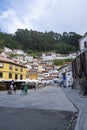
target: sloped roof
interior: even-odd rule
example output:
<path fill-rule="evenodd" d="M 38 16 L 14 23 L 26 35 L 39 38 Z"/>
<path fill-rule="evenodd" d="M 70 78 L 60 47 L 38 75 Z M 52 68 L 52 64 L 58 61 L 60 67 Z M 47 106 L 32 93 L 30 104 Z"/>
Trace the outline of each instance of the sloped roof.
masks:
<path fill-rule="evenodd" d="M 78 40 L 80 41 L 85 37 L 87 37 L 87 33 L 86 33 Z"/>
<path fill-rule="evenodd" d="M 48 76 L 43 79 L 41 80 L 52 80 L 53 78 L 57 78 L 57 76 Z"/>
<path fill-rule="evenodd" d="M 13 60 L 6 58 L 0 57 L 0 62 L 9 63 L 23 67 L 25 67 L 26 69 L 26 67 L 20 64 L 18 64 L 18 63 L 13 61 Z"/>

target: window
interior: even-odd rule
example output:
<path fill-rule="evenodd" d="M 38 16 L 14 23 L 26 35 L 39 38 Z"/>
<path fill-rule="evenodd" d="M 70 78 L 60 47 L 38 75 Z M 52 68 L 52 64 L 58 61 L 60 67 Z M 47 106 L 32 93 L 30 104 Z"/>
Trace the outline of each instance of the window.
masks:
<path fill-rule="evenodd" d="M 20 77 L 21 81 L 23 77 L 21 74 Z"/>
<path fill-rule="evenodd" d="M 9 64 L 9 69 L 12 70 L 12 64 Z"/>
<path fill-rule="evenodd" d="M 23 72 L 23 68 L 21 66 L 20 71 Z"/>
<path fill-rule="evenodd" d="M 18 71 L 18 66 L 17 67 L 16 65 L 15 70 Z"/>
<path fill-rule="evenodd" d="M 1 71 L 0 73 L 0 78 L 4 77 L 3 76 L 3 73 Z"/>
<path fill-rule="evenodd" d="M 86 49 L 87 45 L 87 41 L 84 42 L 84 46 Z"/>
<path fill-rule="evenodd" d="M 67 69 L 65 69 L 65 72 L 67 72 Z"/>
<path fill-rule="evenodd" d="M 9 73 L 9 78 L 12 78 L 12 73 Z"/>
<path fill-rule="evenodd" d="M 4 67 L 3 63 L 0 63 L 0 68 L 3 68 Z"/>
<path fill-rule="evenodd" d="M 15 79 L 18 79 L 18 76 L 19 75 L 15 74 Z"/>

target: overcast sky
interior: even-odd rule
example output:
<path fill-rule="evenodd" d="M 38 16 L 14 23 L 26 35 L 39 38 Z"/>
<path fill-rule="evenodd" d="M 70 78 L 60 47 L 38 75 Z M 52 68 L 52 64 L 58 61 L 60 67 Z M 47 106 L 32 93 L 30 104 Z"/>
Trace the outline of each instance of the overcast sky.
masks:
<path fill-rule="evenodd" d="M 87 32 L 87 0 L 0 0 L 0 25 L 1 31 L 3 31 L 9 33 L 14 33 L 18 28 L 23 29 L 27 28 L 29 30 L 31 29 L 43 32 L 48 31 L 53 31 L 59 33 L 68 32 L 72 31 L 82 35 L 84 35 L 85 32 Z"/>

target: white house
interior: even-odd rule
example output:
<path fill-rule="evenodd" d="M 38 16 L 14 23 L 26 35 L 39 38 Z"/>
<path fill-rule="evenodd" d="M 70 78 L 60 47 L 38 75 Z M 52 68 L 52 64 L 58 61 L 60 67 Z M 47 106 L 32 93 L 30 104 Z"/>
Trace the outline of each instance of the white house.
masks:
<path fill-rule="evenodd" d="M 13 57 L 12 60 L 16 60 L 15 61 L 24 63 L 23 58 L 23 56 L 15 56 L 17 57 Z"/>
<path fill-rule="evenodd" d="M 72 86 L 73 82 L 72 71 L 72 65 L 70 64 L 63 66 L 59 68 L 59 76 L 58 74 L 59 78 L 59 83 L 62 79 L 63 81 L 63 75 L 61 74 L 64 74 L 66 78 L 66 85 L 67 87 Z"/>
<path fill-rule="evenodd" d="M 24 61 L 27 62 L 33 61 L 33 57 L 31 56 L 26 55 L 25 57 L 24 55 Z"/>
<path fill-rule="evenodd" d="M 27 64 L 25 65 L 28 69 L 32 69 L 32 68 L 31 64 Z"/>
<path fill-rule="evenodd" d="M 8 48 L 9 47 L 4 47 L 4 53 L 12 53 L 12 49 Z"/>
<path fill-rule="evenodd" d="M 45 77 L 43 73 L 39 73 L 38 76 L 38 80 L 42 81 L 40 80 L 44 79 L 44 77 Z"/>
<path fill-rule="evenodd" d="M 24 53 L 25 52 L 19 49 L 15 50 L 14 48 L 13 53 L 16 54 L 23 55 Z"/>
<path fill-rule="evenodd" d="M 66 57 L 69 59 L 75 59 L 77 55 L 77 53 L 73 53 L 71 54 L 70 54 Z"/>
<path fill-rule="evenodd" d="M 42 55 L 42 59 L 48 61 L 49 60 L 53 60 L 58 59 L 56 60 L 63 59 L 72 59 L 76 58 L 76 54 L 75 53 L 67 55 L 68 56 L 61 54 L 57 54 L 53 52 L 52 54 L 52 52 L 46 55 L 45 53 L 43 54 Z"/>
<path fill-rule="evenodd" d="M 56 54 L 53 52 L 51 52 L 47 54 L 43 53 L 42 55 L 42 59 L 45 60 L 54 60 L 56 58 Z"/>
<path fill-rule="evenodd" d="M 79 38 L 79 43 L 80 51 L 83 52 L 87 47 L 87 33 L 85 33 L 85 34 L 80 40 Z"/>

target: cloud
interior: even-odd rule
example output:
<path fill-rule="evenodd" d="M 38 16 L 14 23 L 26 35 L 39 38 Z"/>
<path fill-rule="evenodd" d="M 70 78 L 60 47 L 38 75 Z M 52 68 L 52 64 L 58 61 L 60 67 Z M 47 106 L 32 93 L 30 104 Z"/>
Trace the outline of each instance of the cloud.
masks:
<path fill-rule="evenodd" d="M 21 28 L 25 28 L 26 27 L 21 21 L 17 15 L 15 11 L 11 10 L 7 10 L 7 11 L 2 12 L 0 18 L 1 24 L 4 30 L 5 30 L 10 33 L 13 33 L 17 30 L 15 29 Z"/>
<path fill-rule="evenodd" d="M 25 28 L 32 29 L 40 31 L 48 31 L 52 30 L 56 32 L 61 33 L 65 31 L 69 32 L 70 31 L 74 31 L 78 33 L 85 33 L 87 29 L 86 25 L 87 21 L 86 19 L 87 15 L 87 10 L 86 12 L 87 6 L 87 2 L 86 0 L 82 1 L 84 0 L 42 0 L 44 1 L 38 0 L 18 0 L 10 1 L 12 0 L 7 0 L 8 1 L 7 6 L 8 7 L 3 10 L 3 5 L 5 4 L 0 5 L 0 25 L 2 25 L 1 29 L 8 32 L 9 33 L 13 33 L 19 28 Z"/>

